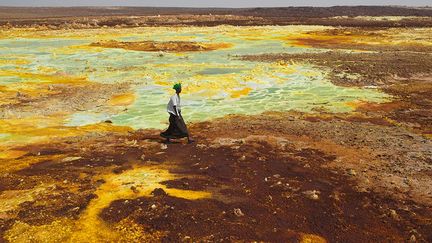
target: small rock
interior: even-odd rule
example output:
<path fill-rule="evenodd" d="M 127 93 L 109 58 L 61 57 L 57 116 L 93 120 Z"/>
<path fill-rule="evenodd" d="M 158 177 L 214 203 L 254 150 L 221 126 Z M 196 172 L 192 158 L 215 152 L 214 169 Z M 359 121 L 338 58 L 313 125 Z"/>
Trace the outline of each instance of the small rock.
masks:
<path fill-rule="evenodd" d="M 169 147 L 167 145 L 163 144 L 161 144 L 160 147 L 162 150 L 165 150 Z"/>
<path fill-rule="evenodd" d="M 201 148 L 205 148 L 208 147 L 204 144 L 197 144 L 196 147 Z"/>
<path fill-rule="evenodd" d="M 240 160 L 243 161 L 246 159 L 246 156 L 244 155 L 240 157 Z"/>
<path fill-rule="evenodd" d="M 62 158 L 62 162 L 69 162 L 81 159 L 83 157 L 67 157 L 63 159 Z"/>
<path fill-rule="evenodd" d="M 416 238 L 415 235 L 411 235 L 409 241 L 410 242 L 416 242 Z"/>
<path fill-rule="evenodd" d="M 111 124 L 114 123 L 110 120 L 106 120 L 103 122 Z"/>
<path fill-rule="evenodd" d="M 318 200 L 319 198 L 319 196 L 320 192 L 315 190 L 309 190 L 311 191 L 306 191 L 302 193 L 308 198 L 312 200 Z"/>
<path fill-rule="evenodd" d="M 161 188 L 156 188 L 150 193 L 154 196 L 165 196 L 168 194 Z"/>
<path fill-rule="evenodd" d="M 240 208 L 235 208 L 234 210 L 234 214 L 238 217 L 243 217 L 244 215 L 244 214 L 241 210 Z"/>
<path fill-rule="evenodd" d="M 140 158 L 140 159 L 144 161 L 145 159 L 145 154 L 142 154 Z"/>
<path fill-rule="evenodd" d="M 353 169 L 349 169 L 348 172 L 348 174 L 352 176 L 356 176 L 357 174 L 355 170 Z"/>
<path fill-rule="evenodd" d="M 63 183 L 66 184 L 68 183 L 68 180 L 64 180 Z"/>
<path fill-rule="evenodd" d="M 152 206 L 151 204 L 151 209 L 156 209 L 157 207 L 154 203 Z"/>
<path fill-rule="evenodd" d="M 400 218 L 400 217 L 395 210 L 391 209 L 389 211 L 390 216 L 395 220 L 399 220 Z"/>
<path fill-rule="evenodd" d="M 139 191 L 135 186 L 131 186 L 130 189 L 135 193 L 139 193 Z"/>

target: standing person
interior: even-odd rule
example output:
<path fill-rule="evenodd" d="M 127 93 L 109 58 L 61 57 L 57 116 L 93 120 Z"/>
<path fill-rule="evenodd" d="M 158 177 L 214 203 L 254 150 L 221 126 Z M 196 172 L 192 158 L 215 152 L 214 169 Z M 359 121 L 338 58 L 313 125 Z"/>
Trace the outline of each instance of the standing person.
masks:
<path fill-rule="evenodd" d="M 170 115 L 169 120 L 169 125 L 168 129 L 160 134 L 162 137 L 166 138 L 166 143 L 170 143 L 170 139 L 175 139 L 187 137 L 189 143 L 195 142 L 190 138 L 187 127 L 185 123 L 181 114 L 180 94 L 182 90 L 180 82 L 173 86 L 176 92 L 170 99 L 167 106 L 167 111 Z"/>

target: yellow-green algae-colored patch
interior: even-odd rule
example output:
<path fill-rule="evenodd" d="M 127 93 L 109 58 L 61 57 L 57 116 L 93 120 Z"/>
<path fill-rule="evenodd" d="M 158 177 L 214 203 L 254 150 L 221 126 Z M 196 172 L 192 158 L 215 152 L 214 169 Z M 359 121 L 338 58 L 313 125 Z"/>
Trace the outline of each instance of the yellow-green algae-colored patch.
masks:
<path fill-rule="evenodd" d="M 90 132 L 110 132 L 125 133 L 132 130 L 130 127 L 120 126 L 113 126 L 112 124 L 104 123 L 97 123 L 80 126 L 64 126 L 64 115 L 60 115 L 56 116 L 49 116 L 43 117 L 39 116 L 22 118 L 0 119 L 0 134 L 7 134 L 0 137 L 0 150 L 7 151 L 1 154 L 0 153 L 0 158 L 3 157 L 7 159 L 10 149 L 17 146 L 23 146 L 34 143 L 47 143 L 56 139 L 59 139 L 67 137 L 78 136 L 86 134 Z"/>
<path fill-rule="evenodd" d="M 136 167 L 120 174 L 110 174 L 102 175 L 100 179 L 106 181 L 95 191 L 96 197 L 90 201 L 87 207 L 81 214 L 78 220 L 63 219 L 59 219 L 48 225 L 35 226 L 26 224 L 19 221 L 5 234 L 5 238 L 13 242 L 32 242 L 31 239 L 35 239 L 39 242 L 59 242 L 59 240 L 66 242 L 99 242 L 103 241 L 114 242 L 118 240 L 122 233 L 121 228 L 114 225 L 109 225 L 100 219 L 99 215 L 103 209 L 108 207 L 113 201 L 123 199 L 132 199 L 149 195 L 156 188 L 162 188 L 171 196 L 193 200 L 211 197 L 211 193 L 203 191 L 194 191 L 169 188 L 162 184 L 163 181 L 175 179 L 176 175 L 172 174 L 166 169 L 154 166 L 146 166 L 140 167 Z M 53 235 L 48 233 L 57 231 L 60 233 Z M 141 232 L 144 236 L 147 232 Z M 135 188 L 133 191 L 131 187 Z"/>

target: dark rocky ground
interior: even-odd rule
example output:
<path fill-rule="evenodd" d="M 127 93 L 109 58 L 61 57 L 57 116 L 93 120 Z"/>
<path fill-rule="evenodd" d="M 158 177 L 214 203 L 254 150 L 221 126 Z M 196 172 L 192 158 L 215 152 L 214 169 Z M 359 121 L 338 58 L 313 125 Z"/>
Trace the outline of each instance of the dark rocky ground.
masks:
<path fill-rule="evenodd" d="M 421 242 L 429 242 L 432 238 L 430 175 L 432 168 L 432 141 L 378 119 L 366 118 L 360 115 L 321 115 L 315 116 L 299 113 L 269 113 L 258 116 L 232 116 L 205 123 L 192 124 L 191 129 L 197 142 L 191 145 L 181 142 L 163 146 L 157 131 L 141 130 L 123 134 L 112 133 L 65 139 L 21 148 L 31 152 L 24 157 L 55 155 L 67 155 L 74 159 L 50 159 L 0 177 L 1 191 L 30 189 L 41 183 L 57 185 L 45 193 L 39 194 L 35 201 L 23 203 L 8 216 L 1 219 L 3 235 L 17 220 L 32 225 L 48 224 L 61 217 L 76 219 L 95 197 L 95 191 L 104 181 L 96 180 L 99 173 L 106 173 L 107 169 L 117 174 L 129 171 L 134 165 L 165 166 L 179 178 L 162 182 L 169 188 L 209 191 L 213 196 L 207 199 L 189 200 L 173 197 L 161 190 L 155 190 L 153 196 L 117 200 L 101 211 L 100 218 L 113 228 L 125 222 L 133 222 L 142 228 L 135 240 L 146 239 L 171 241 L 249 241 L 294 242 L 311 237 L 319 242 L 325 239 L 331 242 L 402 242 L 415 239 Z"/>
<path fill-rule="evenodd" d="M 99 7 L 44 8 L 0 7 L 0 25 L 23 27 L 47 26 L 54 29 L 89 28 L 108 26 L 130 27 L 143 26 L 160 26 L 185 25 L 212 26 L 224 24 L 244 26 L 259 25 L 287 25 L 296 24 L 315 25 L 361 27 L 432 27 L 432 9 L 427 7 L 421 8 L 415 8 L 391 6 L 337 6 L 335 7 L 303 7 L 269 8 L 229 9 L 220 8 L 214 9 L 192 8 L 162 8 L 140 7 Z M 369 20 L 354 18 L 358 16 L 411 16 L 423 18 L 408 18 L 395 21 L 391 20 Z M 333 18 L 338 16 L 346 16 L 346 18 Z"/>

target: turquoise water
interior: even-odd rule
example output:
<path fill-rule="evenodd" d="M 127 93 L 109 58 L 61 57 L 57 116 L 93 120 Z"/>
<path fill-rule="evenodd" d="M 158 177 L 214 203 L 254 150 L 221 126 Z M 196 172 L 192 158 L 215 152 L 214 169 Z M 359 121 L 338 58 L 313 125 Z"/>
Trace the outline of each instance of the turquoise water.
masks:
<path fill-rule="evenodd" d="M 291 53 L 317 50 L 291 46 L 279 38 L 300 30 L 286 25 L 285 27 L 231 27 L 215 28 L 210 27 L 196 28 L 141 28 L 128 30 L 124 33 L 106 37 L 86 35 L 70 38 L 64 36 L 47 38 L 14 38 L 0 40 L 0 62 L 3 58 L 0 71 L 10 70 L 15 71 L 19 68 L 25 72 L 40 73 L 41 67 L 50 69 L 73 76 L 86 76 L 91 81 L 105 83 L 131 82 L 136 98 L 135 102 L 124 110 L 116 114 L 88 111 L 71 114 L 64 124 L 70 126 L 85 125 L 109 119 L 116 124 L 130 126 L 136 128 L 163 128 L 167 122 L 166 104 L 173 91 L 171 87 L 173 83 L 181 81 L 185 87 L 182 95 L 183 115 L 189 121 L 200 121 L 231 114 L 255 114 L 265 111 L 296 110 L 310 112 L 317 108 L 335 112 L 346 112 L 354 109 L 347 103 L 364 100 L 378 102 L 384 101 L 389 98 L 378 90 L 340 87 L 334 85 L 326 79 L 326 70 L 320 70 L 306 64 L 285 64 L 250 62 L 238 60 L 233 56 L 267 53 Z M 79 46 L 85 46 L 102 38 L 126 41 L 141 41 L 145 40 L 166 41 L 184 40 L 217 43 L 232 43 L 231 48 L 205 52 L 173 53 L 160 53 L 104 48 L 75 48 Z M 29 81 L 30 80 L 12 75 L 0 76 L 0 84 Z M 19 58 L 27 60 L 27 64 L 9 64 L 4 61 Z M 251 92 L 239 92 L 247 87 Z"/>

